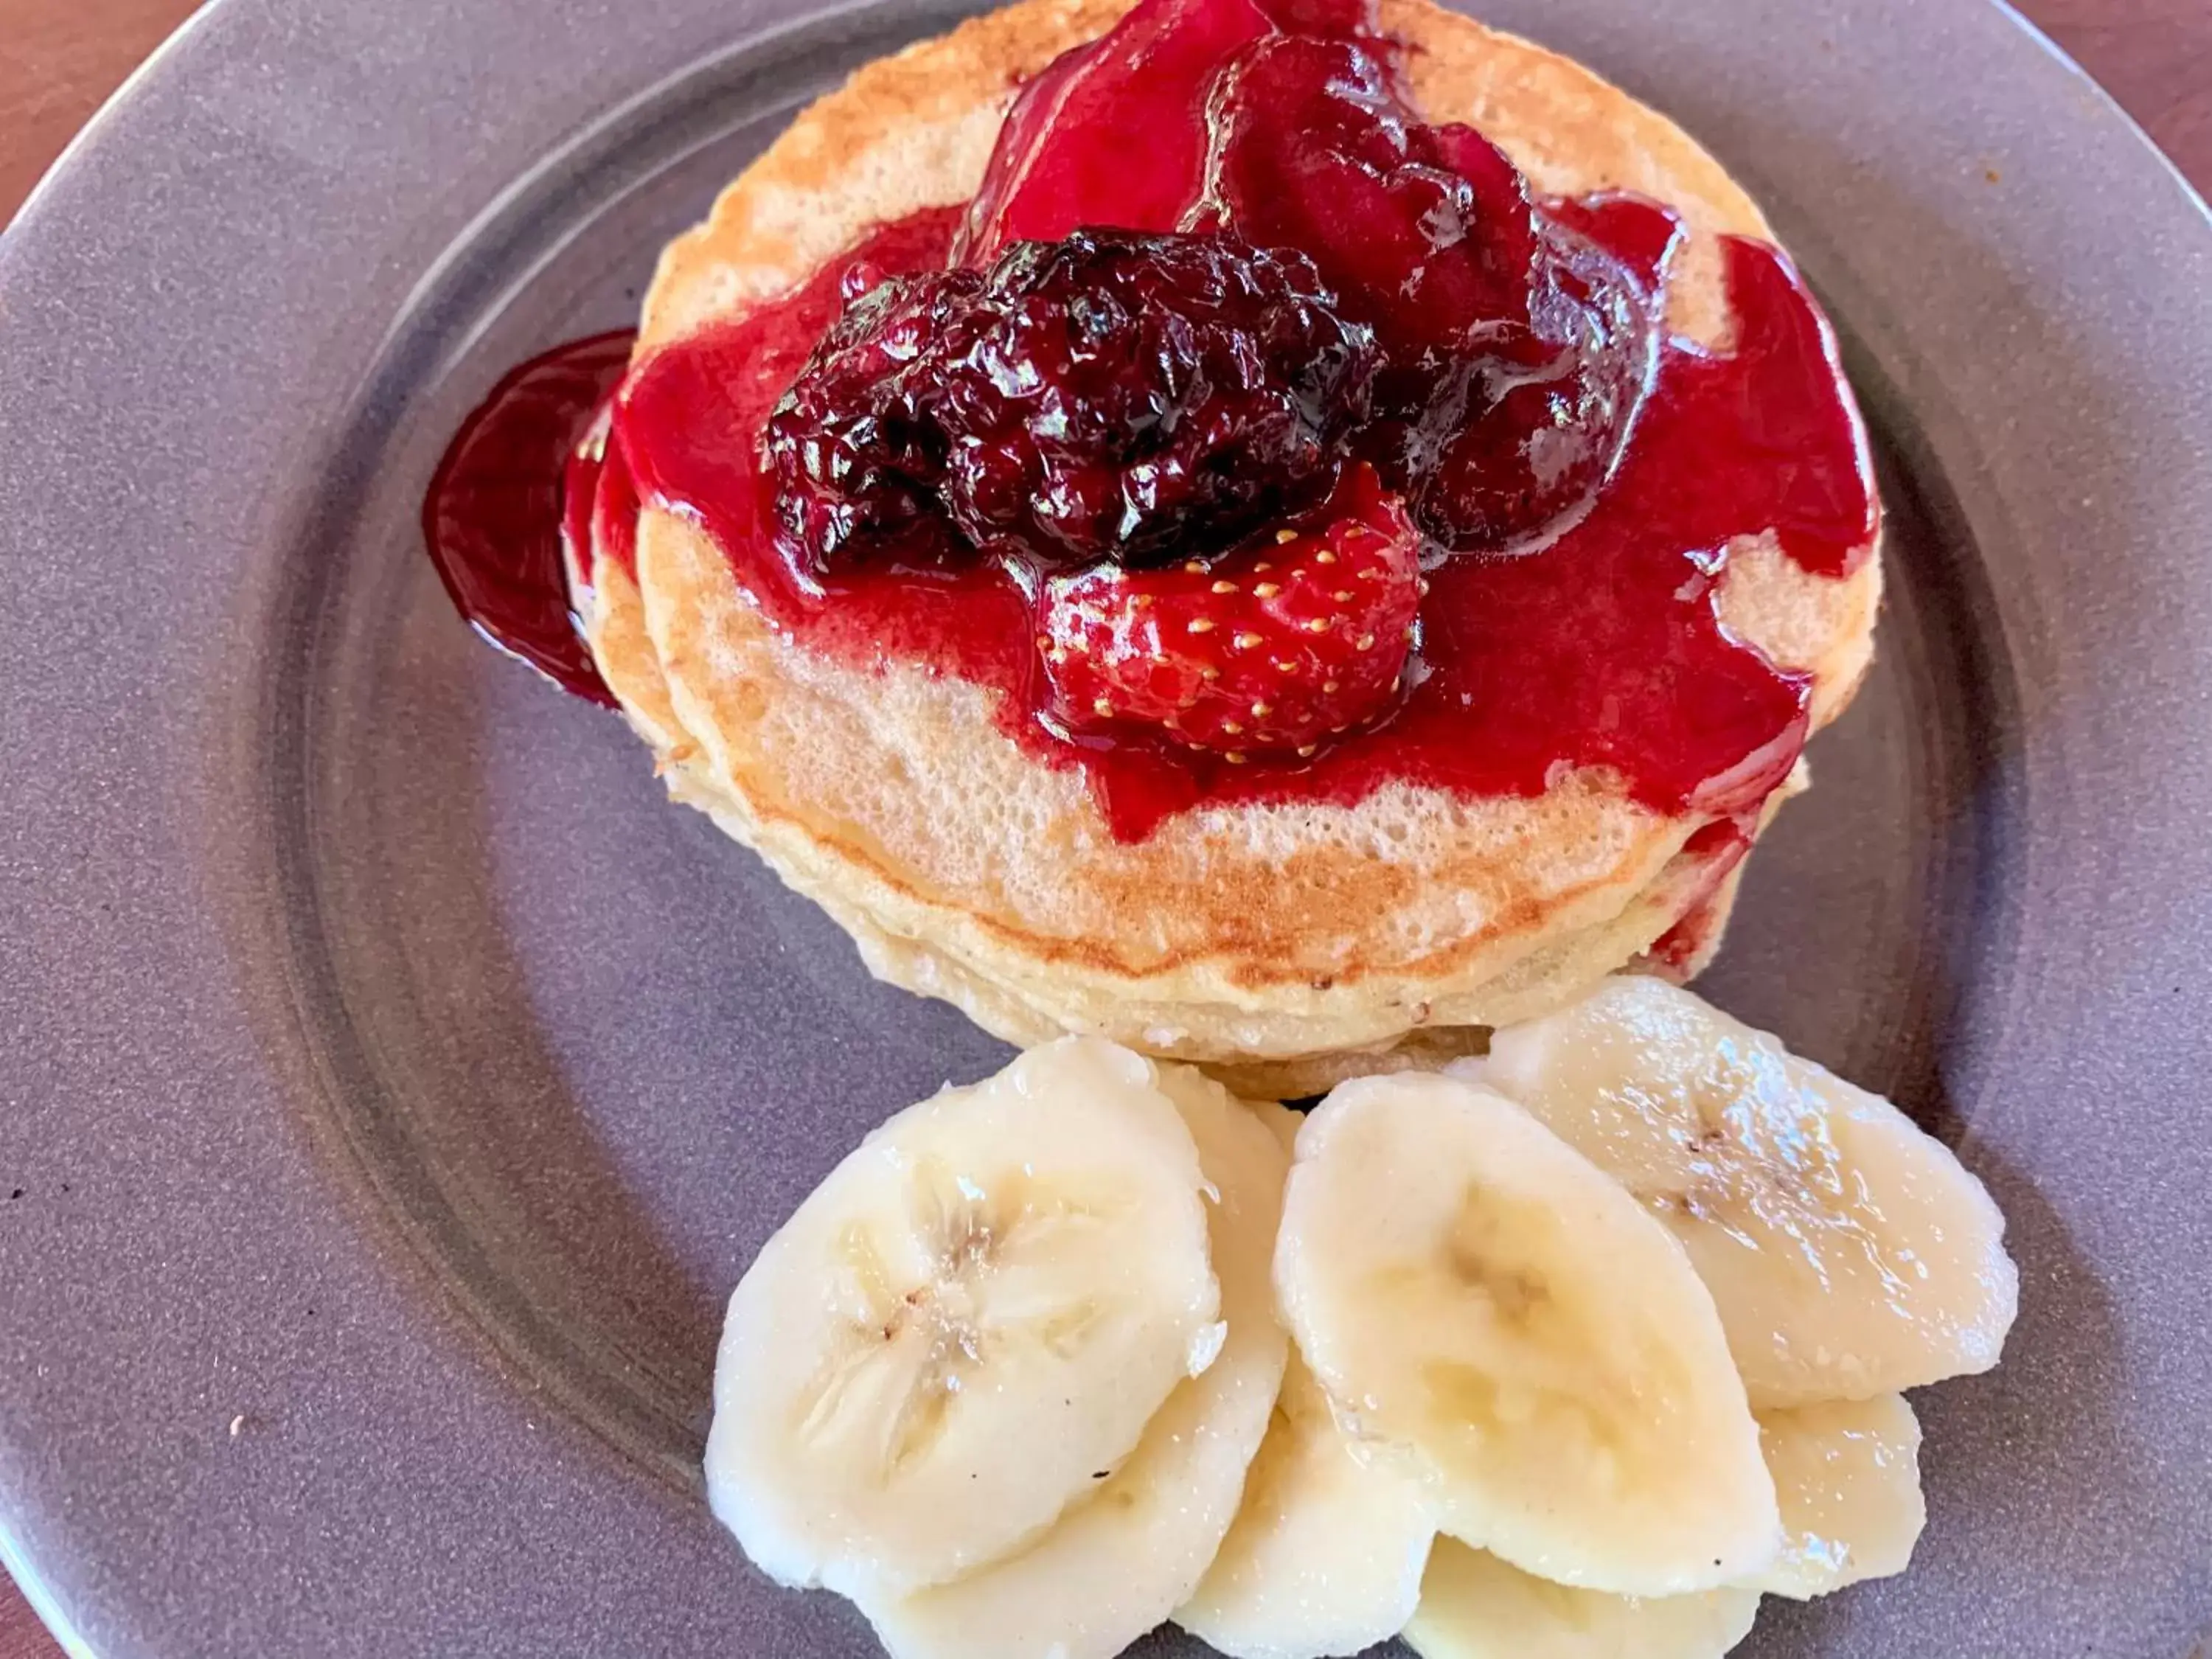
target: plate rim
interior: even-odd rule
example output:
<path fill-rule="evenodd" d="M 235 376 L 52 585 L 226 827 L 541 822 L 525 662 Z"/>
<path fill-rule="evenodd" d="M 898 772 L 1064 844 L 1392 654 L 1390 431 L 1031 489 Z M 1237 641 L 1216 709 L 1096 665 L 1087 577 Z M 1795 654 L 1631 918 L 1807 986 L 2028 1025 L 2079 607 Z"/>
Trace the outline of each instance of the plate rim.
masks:
<path fill-rule="evenodd" d="M 84 212 L 84 203 L 70 199 L 80 178 L 127 160 L 131 147 L 141 143 L 144 113 L 161 100 L 192 97 L 193 53 L 216 49 L 222 31 L 257 9 L 257 0 L 209 0 L 142 64 L 82 129 L 26 200 L 0 240 L 0 294 L 36 298 L 55 270 L 68 270 L 76 228 L 70 216 Z M 37 1516 L 19 1512 L 7 1445 L 0 1440 L 0 1557 L 40 1615 L 70 1650 L 92 1651 L 40 1564 L 38 1549 L 27 1540 L 37 1528 Z M 2091 89 L 2095 110 L 2085 118 L 2117 124 L 2139 150 L 2147 151 L 2196 216 L 2199 232 L 2212 238 L 2212 206 L 2119 104 L 2007 0 L 1984 0 L 1981 10 L 2000 16 L 2019 30 L 2079 87 Z M 21 733 L 9 727 L 0 734 L 0 753 L 15 757 Z M 33 862 L 9 872 L 35 879 L 47 872 Z M 11 1261 L 5 1237 L 0 1236 L 0 1262 Z M 0 1083 L 12 1083 L 6 1071 L 14 1062 L 0 1060 Z M 744 32 L 732 27 L 730 50 L 737 51 Z M 13 545 L 0 531 L 0 552 Z M 647 96 L 656 78 L 633 97 Z M 2212 319 L 2212 303 L 2203 313 Z"/>

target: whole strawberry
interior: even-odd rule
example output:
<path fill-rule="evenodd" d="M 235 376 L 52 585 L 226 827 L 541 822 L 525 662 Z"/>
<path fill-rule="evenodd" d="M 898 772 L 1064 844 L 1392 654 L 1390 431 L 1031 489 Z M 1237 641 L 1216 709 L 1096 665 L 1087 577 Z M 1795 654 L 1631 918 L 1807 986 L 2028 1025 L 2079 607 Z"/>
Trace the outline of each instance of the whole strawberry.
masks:
<path fill-rule="evenodd" d="M 1420 593 L 1417 535 L 1402 506 L 1363 464 L 1346 474 L 1312 532 L 1279 532 L 1277 539 L 1223 557 L 1139 571 L 1106 565 L 1047 582 L 1041 599 L 1040 644 L 1050 690 L 1048 715 L 1072 732 L 1098 732 L 1138 726 L 1232 762 L 1314 754 L 1328 738 L 1368 720 L 1393 704 L 1413 640 Z"/>

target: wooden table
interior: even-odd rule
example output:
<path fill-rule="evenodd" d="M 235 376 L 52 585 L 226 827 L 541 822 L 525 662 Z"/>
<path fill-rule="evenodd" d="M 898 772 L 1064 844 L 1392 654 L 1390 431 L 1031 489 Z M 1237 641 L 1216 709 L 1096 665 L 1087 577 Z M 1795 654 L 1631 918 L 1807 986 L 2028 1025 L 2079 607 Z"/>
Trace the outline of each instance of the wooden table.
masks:
<path fill-rule="evenodd" d="M 194 9 L 191 0 L 9 0 L 5 35 L 0 38 L 0 219 L 10 215 L 70 137 L 133 67 Z M 2212 6 L 2204 0 L 2019 0 L 2023 9 L 2112 91 L 2201 189 L 2212 194 Z M 0 1659 L 58 1659 L 60 1652 L 13 1587 L 0 1579 Z"/>

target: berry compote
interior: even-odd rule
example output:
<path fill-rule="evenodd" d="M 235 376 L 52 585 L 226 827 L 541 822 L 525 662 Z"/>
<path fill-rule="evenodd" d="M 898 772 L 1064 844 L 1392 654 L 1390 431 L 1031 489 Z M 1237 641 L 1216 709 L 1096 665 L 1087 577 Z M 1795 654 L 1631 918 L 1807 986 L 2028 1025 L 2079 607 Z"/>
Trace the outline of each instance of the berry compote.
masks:
<path fill-rule="evenodd" d="M 1310 262 L 1294 250 L 1265 251 L 1226 233 L 1157 236 L 1085 228 L 1056 242 L 1014 242 L 986 272 L 954 269 L 882 279 L 853 301 L 768 420 L 767 441 L 791 556 L 816 568 L 897 547 L 918 520 L 940 512 L 973 546 L 1050 566 L 1152 563 L 1193 546 L 1219 547 L 1311 508 L 1333 483 L 1346 442 L 1365 419 L 1378 355 L 1370 330 L 1338 317 Z"/>
<path fill-rule="evenodd" d="M 634 365 L 587 444 L 568 512 L 605 558 L 624 559 L 633 501 L 680 513 L 715 539 L 750 601 L 801 644 L 861 665 L 915 659 L 998 691 L 1000 726 L 1042 760 L 1083 768 L 1115 835 L 1141 837 L 1170 814 L 1207 802 L 1356 799 L 1400 779 L 1475 794 L 1538 794 L 1565 768 L 1606 767 L 1652 807 L 1742 822 L 1787 774 L 1806 736 L 1808 685 L 1722 629 L 1714 602 L 1732 539 L 1767 532 L 1809 573 L 1844 577 L 1873 543 L 1878 514 L 1863 438 L 1821 315 L 1786 258 L 1767 244 L 1729 238 L 1722 249 L 1735 337 L 1724 353 L 1665 335 L 1666 285 L 1681 227 L 1664 208 L 1629 196 L 1538 200 L 1505 155 L 1469 126 L 1423 123 L 1407 101 L 1398 52 L 1361 0 L 1144 0 L 1107 36 L 1063 56 L 1018 95 L 974 200 L 878 228 L 783 299 L 659 348 Z"/>

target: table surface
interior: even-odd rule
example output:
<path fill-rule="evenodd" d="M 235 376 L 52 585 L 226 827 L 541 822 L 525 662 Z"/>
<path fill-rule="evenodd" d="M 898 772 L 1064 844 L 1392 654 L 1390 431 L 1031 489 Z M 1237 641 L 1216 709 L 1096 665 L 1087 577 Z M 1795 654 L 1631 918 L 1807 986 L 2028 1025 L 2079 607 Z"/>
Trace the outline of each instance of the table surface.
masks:
<path fill-rule="evenodd" d="M 5 39 L 0 39 L 0 220 L 11 215 L 67 141 L 128 73 L 194 9 L 193 0 L 12 0 Z M 2021 7 L 2113 93 L 2200 188 L 2212 194 L 2212 7 L 2203 0 L 2020 0 Z M 11 1585 L 0 1577 L 0 1659 L 58 1659 L 60 1651 Z"/>

